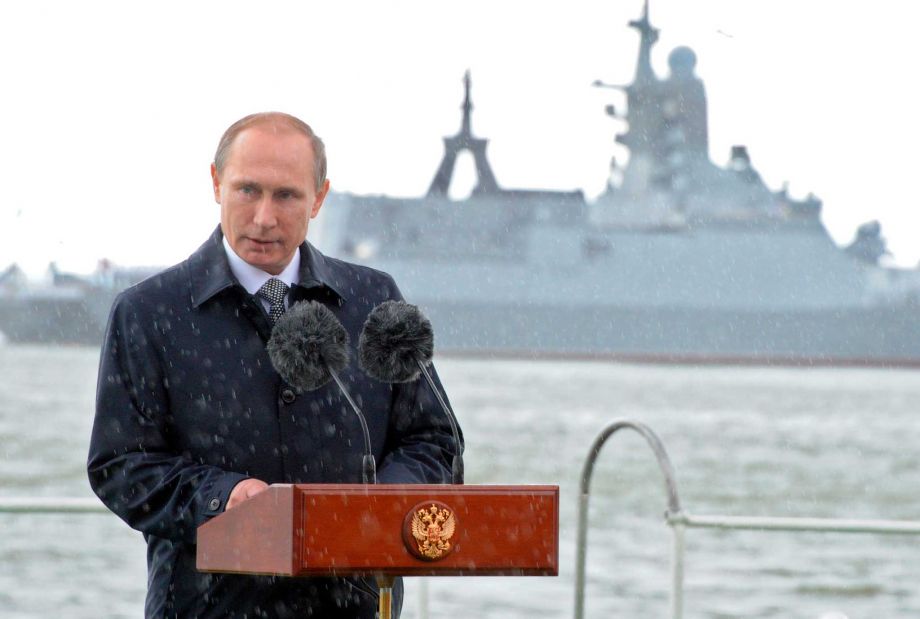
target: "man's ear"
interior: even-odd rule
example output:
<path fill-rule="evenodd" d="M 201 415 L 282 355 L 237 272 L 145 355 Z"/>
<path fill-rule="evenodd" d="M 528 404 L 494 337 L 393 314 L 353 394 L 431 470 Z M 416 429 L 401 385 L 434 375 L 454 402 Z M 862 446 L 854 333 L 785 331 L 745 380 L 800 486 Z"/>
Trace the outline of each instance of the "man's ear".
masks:
<path fill-rule="evenodd" d="M 215 200 L 218 204 L 221 202 L 220 195 L 220 181 L 218 172 L 214 163 L 212 163 L 210 167 L 211 174 L 213 186 Z"/>
<path fill-rule="evenodd" d="M 311 219 L 317 216 L 330 189 L 330 181 L 326 179 L 323 185 L 322 190 L 317 192 L 310 216 Z"/>

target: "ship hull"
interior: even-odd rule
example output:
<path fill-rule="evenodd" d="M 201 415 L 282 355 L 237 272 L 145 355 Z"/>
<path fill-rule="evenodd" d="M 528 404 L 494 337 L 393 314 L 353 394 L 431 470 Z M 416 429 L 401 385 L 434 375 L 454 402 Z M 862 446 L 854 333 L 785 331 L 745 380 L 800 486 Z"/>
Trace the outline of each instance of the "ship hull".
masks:
<path fill-rule="evenodd" d="M 421 303 L 435 327 L 438 353 L 501 357 L 610 359 L 641 362 L 920 367 L 920 330 L 915 326 L 920 309 L 907 306 L 825 311 L 771 312 L 666 308 L 490 306 L 485 304 Z"/>
<path fill-rule="evenodd" d="M 34 298 L 24 297 L 5 299 L 0 305 L 0 332 L 8 342 L 25 343 L 88 345 L 101 346 L 107 310 L 106 300 L 89 297 L 78 297 L 65 299 L 53 298 Z"/>
<path fill-rule="evenodd" d="M 920 307 L 911 305 L 833 310 L 790 311 L 739 311 L 692 308 L 666 308 L 522 304 L 510 306 L 475 302 L 448 302 L 415 298 L 435 326 L 438 354 L 481 357 L 603 359 L 638 362 L 920 367 Z M 0 305 L 0 329 L 10 343 L 100 345 L 104 333 L 105 310 L 84 298 L 66 301 L 24 300 Z"/>

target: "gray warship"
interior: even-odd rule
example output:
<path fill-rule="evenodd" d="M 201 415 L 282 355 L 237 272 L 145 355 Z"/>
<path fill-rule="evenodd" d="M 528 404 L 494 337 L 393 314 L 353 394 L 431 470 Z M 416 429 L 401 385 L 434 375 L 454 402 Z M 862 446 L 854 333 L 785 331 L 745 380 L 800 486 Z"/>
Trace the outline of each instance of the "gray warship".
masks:
<path fill-rule="evenodd" d="M 629 128 L 616 139 L 630 151 L 625 166 L 613 161 L 606 191 L 590 204 L 580 191 L 563 192 L 501 188 L 486 156 L 487 140 L 472 135 L 470 77 L 467 72 L 460 132 L 444 139 L 445 154 L 424 197 L 407 199 L 342 193 L 331 195 L 323 213 L 321 250 L 392 273 L 408 299 L 421 306 L 435 325 L 439 352 L 496 356 L 603 358 L 660 362 L 920 366 L 920 271 L 880 267 L 886 248 L 877 222 L 865 223 L 850 246 L 837 247 L 820 220 L 822 204 L 815 196 L 793 200 L 784 189 L 770 190 L 757 172 L 744 146 L 733 147 L 726 167 L 715 165 L 709 157 L 707 105 L 704 83 L 695 74 L 696 55 L 687 47 L 674 48 L 669 57 L 670 75 L 660 78 L 649 62 L 659 32 L 650 24 L 647 0 L 640 18 L 629 23 L 640 39 L 635 79 L 628 86 L 606 86 L 626 92 L 627 110 L 622 115 L 610 105 L 606 111 Z M 467 150 L 474 158 L 478 181 L 468 200 L 450 200 L 448 192 L 458 154 Z"/>
<path fill-rule="evenodd" d="M 633 361 L 920 366 L 920 271 L 879 266 L 887 250 L 877 222 L 864 224 L 849 247 L 837 247 L 820 220 L 822 203 L 812 195 L 802 201 L 766 186 L 743 146 L 732 147 L 727 166 L 714 165 L 709 156 L 707 104 L 704 84 L 695 73 L 695 54 L 682 46 L 669 54 L 670 75 L 656 76 L 649 59 L 659 32 L 650 24 L 647 0 L 640 18 L 628 24 L 639 33 L 639 50 L 634 80 L 624 87 L 595 83 L 625 92 L 625 115 L 609 105 L 606 112 L 629 128 L 616 139 L 630 151 L 627 163 L 612 162 L 606 191 L 589 203 L 581 191 L 539 191 L 502 188 L 486 157 L 487 140 L 473 136 L 470 74 L 466 75 L 460 132 L 444 139 L 445 154 L 424 197 L 408 198 L 332 193 L 320 217 L 319 246 L 324 252 L 393 273 L 409 300 L 420 305 L 435 325 L 438 352 L 491 356 L 609 358 Z M 11 341 L 99 343 L 110 304 L 118 291 L 154 271 L 150 269 L 115 269 L 107 264 L 91 277 L 75 277 L 52 270 L 51 284 L 37 289 L 27 284 L 14 265 L 0 275 L 0 331 Z M 478 182 L 468 200 L 451 200 L 448 194 L 458 154 L 467 151 L 475 161 Z"/>

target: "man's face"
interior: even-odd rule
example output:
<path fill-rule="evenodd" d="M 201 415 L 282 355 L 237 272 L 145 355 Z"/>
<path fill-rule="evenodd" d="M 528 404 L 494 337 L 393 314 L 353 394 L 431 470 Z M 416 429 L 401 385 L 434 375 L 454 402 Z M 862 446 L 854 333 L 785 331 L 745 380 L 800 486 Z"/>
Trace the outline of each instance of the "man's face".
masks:
<path fill-rule="evenodd" d="M 215 199 L 221 206 L 221 222 L 222 232 L 237 255 L 251 265 L 275 275 L 279 274 L 291 260 L 297 247 L 306 239 L 309 220 L 317 216 L 329 188 L 328 179 L 321 191 L 316 192 L 313 173 L 313 153 L 310 141 L 305 135 L 282 126 L 268 124 L 244 129 L 232 144 L 222 172 L 218 174 L 212 163 L 211 170 Z"/>

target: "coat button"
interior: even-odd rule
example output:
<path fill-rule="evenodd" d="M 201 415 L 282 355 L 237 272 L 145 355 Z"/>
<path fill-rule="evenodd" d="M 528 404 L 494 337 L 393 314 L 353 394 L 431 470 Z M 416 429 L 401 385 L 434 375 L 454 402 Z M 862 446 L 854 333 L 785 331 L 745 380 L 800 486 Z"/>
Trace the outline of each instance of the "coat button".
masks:
<path fill-rule="evenodd" d="M 218 498 L 213 498 L 209 501 L 208 505 L 209 509 L 213 511 L 217 510 L 220 506 L 221 502 Z"/>
<path fill-rule="evenodd" d="M 281 393 L 281 398 L 284 403 L 289 404 L 293 403 L 296 398 L 295 393 L 290 389 L 284 389 Z"/>

